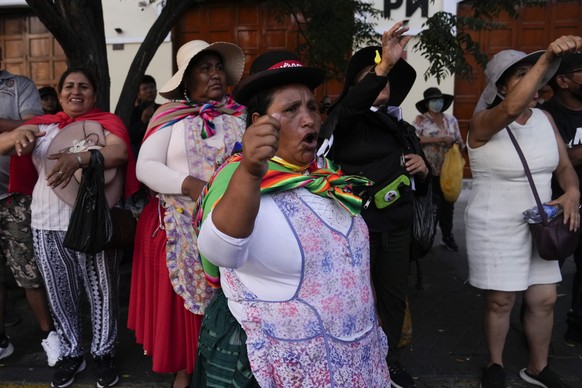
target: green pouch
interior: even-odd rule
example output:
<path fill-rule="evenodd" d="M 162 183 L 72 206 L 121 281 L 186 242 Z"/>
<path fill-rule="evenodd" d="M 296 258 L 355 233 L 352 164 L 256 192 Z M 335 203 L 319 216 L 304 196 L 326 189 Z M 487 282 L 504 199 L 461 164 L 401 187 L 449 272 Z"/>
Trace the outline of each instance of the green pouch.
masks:
<path fill-rule="evenodd" d="M 405 175 L 400 175 L 400 176 L 380 190 L 374 194 L 374 202 L 377 209 L 382 209 L 391 205 L 397 201 L 400 197 L 400 192 L 399 190 L 402 185 L 406 186 L 410 186 L 411 182 L 409 177 Z"/>

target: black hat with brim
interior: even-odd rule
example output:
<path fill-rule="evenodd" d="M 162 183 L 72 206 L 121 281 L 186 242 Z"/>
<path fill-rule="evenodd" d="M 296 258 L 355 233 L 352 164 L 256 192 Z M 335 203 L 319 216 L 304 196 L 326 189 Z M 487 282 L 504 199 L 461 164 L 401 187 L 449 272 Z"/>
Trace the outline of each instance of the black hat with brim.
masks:
<path fill-rule="evenodd" d="M 233 92 L 234 99 L 241 104 L 247 105 L 250 99 L 259 92 L 290 84 L 303 84 L 313 90 L 323 82 L 325 78 L 325 70 L 318 68 L 304 66 L 298 55 L 294 53 L 286 51 L 269 51 L 257 57 L 251 66 L 250 75 L 240 82 Z"/>
<path fill-rule="evenodd" d="M 443 112 L 449 108 L 455 98 L 451 95 L 447 94 L 443 94 L 437 87 L 432 87 L 425 90 L 423 94 L 424 98 L 416 103 L 416 108 L 422 113 L 426 113 L 428 110 L 428 106 L 427 104 L 429 100 L 438 99 L 443 99 L 444 103 L 441 112 Z"/>
<path fill-rule="evenodd" d="M 561 61 L 557 71 L 554 76 L 554 78 L 559 75 L 567 74 L 576 72 L 582 70 L 582 53 L 570 53 L 565 55 L 561 57 Z"/>
<path fill-rule="evenodd" d="M 41 87 L 38 91 L 41 98 L 45 97 L 46 96 L 53 96 L 56 98 L 58 97 L 57 94 L 56 90 L 52 87 L 48 86 L 44 86 L 46 87 Z"/>
<path fill-rule="evenodd" d="M 416 79 L 416 70 L 402 58 L 400 58 L 387 75 L 390 85 L 390 96 L 387 105 L 392 106 L 400 106 L 410 91 Z M 376 52 L 382 54 L 382 47 L 378 46 L 371 46 L 358 50 L 350 60 L 347 68 L 345 77 L 344 88 L 337 100 L 336 104 L 346 95 L 353 84 L 356 78 L 365 67 L 375 65 Z"/>

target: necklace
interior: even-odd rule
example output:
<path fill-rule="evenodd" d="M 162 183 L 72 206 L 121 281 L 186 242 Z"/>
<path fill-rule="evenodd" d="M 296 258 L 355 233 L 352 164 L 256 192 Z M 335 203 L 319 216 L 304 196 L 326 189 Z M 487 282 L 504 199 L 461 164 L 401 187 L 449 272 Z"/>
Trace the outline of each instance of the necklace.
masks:
<path fill-rule="evenodd" d="M 287 168 L 292 171 L 297 172 L 302 172 L 306 170 L 310 165 L 311 164 L 307 164 L 302 166 L 293 164 L 277 156 L 275 156 L 271 158 L 272 161 L 281 165 Z"/>

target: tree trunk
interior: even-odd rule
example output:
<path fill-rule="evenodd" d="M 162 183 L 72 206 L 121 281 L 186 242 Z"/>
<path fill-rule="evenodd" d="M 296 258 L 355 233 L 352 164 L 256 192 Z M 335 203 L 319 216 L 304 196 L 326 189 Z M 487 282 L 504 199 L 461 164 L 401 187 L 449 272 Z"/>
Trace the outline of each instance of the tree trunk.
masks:
<path fill-rule="evenodd" d="M 190 0 L 167 0 L 165 5 L 161 13 L 152 26 L 137 52 L 130 67 L 116 107 L 115 112 L 123 121 L 128 127 L 130 120 L 133 106 L 137 93 L 140 81 L 157 50 L 175 24 L 185 11 L 189 9 L 200 1 Z"/>
<path fill-rule="evenodd" d="M 93 75 L 97 83 L 97 106 L 105 111 L 109 111 L 110 82 L 105 37 L 102 4 L 101 0 L 25 0 L 40 20 L 54 36 L 63 49 L 67 57 L 67 64 L 69 68 L 76 67 L 82 67 Z"/>

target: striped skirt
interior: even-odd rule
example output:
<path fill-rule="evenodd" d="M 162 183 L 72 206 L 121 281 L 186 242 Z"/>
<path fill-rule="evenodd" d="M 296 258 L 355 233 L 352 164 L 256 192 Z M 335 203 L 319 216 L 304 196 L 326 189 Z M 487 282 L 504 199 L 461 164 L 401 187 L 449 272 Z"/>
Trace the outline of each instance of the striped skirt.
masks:
<path fill-rule="evenodd" d="M 227 299 L 222 291 L 218 290 L 206 310 L 201 327 L 198 348 L 192 383 L 192 387 L 220 387 L 253 388 L 259 386 L 252 374 L 247 354 L 246 340 L 247 336 L 228 308 Z"/>

